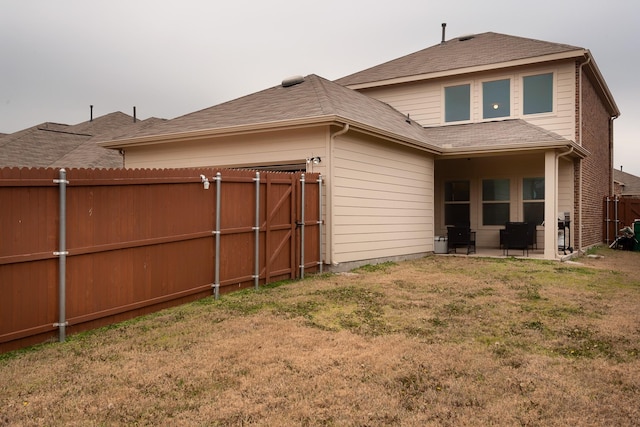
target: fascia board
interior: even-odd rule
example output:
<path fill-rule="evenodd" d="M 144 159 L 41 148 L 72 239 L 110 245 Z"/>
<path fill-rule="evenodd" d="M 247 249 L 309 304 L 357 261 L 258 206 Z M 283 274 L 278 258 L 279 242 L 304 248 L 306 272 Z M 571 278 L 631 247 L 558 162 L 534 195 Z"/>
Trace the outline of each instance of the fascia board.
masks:
<path fill-rule="evenodd" d="M 586 157 L 590 154 L 588 150 L 572 142 L 561 142 L 557 143 L 545 143 L 524 145 L 520 144 L 506 144 L 497 146 L 472 148 L 468 147 L 443 147 L 441 156 L 446 158 L 449 157 L 459 157 L 496 154 L 496 155 L 521 152 L 546 150 L 555 149 L 568 149 L 573 148 L 573 154 L 581 159 Z"/>
<path fill-rule="evenodd" d="M 586 49 L 579 49 L 555 54 L 526 58 L 505 62 L 469 67 L 455 69 L 395 78 L 391 79 L 348 85 L 346 87 L 355 90 L 379 87 L 405 83 L 410 83 L 441 78 L 501 69 L 544 63 L 581 57 L 585 55 Z"/>
<path fill-rule="evenodd" d="M 263 123 L 208 129 L 203 129 L 194 131 L 178 132 L 157 135 L 152 135 L 108 141 L 97 142 L 98 145 L 107 148 L 119 148 L 143 145 L 150 145 L 191 140 L 198 140 L 212 137 L 216 137 L 245 134 L 257 133 L 262 131 L 308 127 L 326 124 L 331 124 L 336 121 L 334 116 L 324 116 L 319 117 Z"/>

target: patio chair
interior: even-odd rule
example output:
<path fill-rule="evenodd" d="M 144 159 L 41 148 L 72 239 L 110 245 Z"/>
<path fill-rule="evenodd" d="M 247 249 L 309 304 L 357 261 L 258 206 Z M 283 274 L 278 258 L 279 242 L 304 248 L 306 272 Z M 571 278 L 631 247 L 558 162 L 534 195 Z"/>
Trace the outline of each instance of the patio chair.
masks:
<path fill-rule="evenodd" d="M 452 252 L 457 253 L 457 248 L 462 247 L 467 249 L 467 255 L 476 252 L 476 246 L 475 231 L 471 231 L 470 227 L 466 226 L 447 226 L 448 233 L 447 236 L 447 252 L 450 253 Z"/>
<path fill-rule="evenodd" d="M 524 257 L 526 251 L 527 257 L 530 244 L 532 238 L 530 234 L 530 227 L 528 223 L 523 223 L 509 222 L 505 224 L 505 229 L 503 234 L 504 242 L 504 252 L 506 256 L 509 256 L 509 249 L 521 249 Z"/>

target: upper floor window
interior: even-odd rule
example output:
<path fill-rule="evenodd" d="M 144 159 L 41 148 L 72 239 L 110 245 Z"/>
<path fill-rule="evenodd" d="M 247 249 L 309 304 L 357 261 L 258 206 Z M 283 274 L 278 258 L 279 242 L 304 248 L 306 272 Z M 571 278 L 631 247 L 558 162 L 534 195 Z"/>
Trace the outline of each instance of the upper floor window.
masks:
<path fill-rule="evenodd" d="M 445 103 L 445 122 L 465 121 L 470 119 L 470 84 L 465 84 L 463 85 L 444 87 Z"/>
<path fill-rule="evenodd" d="M 483 118 L 485 119 L 503 117 L 510 117 L 510 80 L 506 79 L 500 80 L 483 82 L 482 86 L 483 98 Z"/>
<path fill-rule="evenodd" d="M 553 73 L 547 73 L 545 74 L 526 76 L 523 79 L 523 114 L 533 114 L 551 112 L 553 111 Z"/>

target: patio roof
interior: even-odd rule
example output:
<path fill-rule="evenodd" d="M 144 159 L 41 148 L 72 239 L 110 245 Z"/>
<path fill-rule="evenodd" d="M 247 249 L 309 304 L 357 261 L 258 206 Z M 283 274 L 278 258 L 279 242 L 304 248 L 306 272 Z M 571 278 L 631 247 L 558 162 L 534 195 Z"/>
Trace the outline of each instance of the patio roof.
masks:
<path fill-rule="evenodd" d="M 588 156 L 588 151 L 572 141 L 552 132 L 520 119 L 507 120 L 444 126 L 425 128 L 428 137 L 442 147 L 442 156 L 519 151 L 537 149 L 564 148 L 573 147 L 576 155 L 583 157 Z"/>

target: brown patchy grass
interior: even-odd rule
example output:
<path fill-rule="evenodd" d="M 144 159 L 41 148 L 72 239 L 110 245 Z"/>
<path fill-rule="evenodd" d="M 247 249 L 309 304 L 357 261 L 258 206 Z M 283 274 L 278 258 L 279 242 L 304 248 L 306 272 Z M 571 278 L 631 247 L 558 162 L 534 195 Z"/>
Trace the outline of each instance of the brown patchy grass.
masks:
<path fill-rule="evenodd" d="M 527 260 L 429 256 L 420 260 L 363 267 L 349 274 L 325 275 L 223 296 L 219 301 L 208 299 L 69 338 L 66 343 L 55 343 L 0 356 L 0 425 L 265 425 L 351 426 L 494 425 L 637 425 L 640 415 L 640 254 L 604 249 L 597 250 L 605 259 L 580 258 L 578 264 Z"/>

